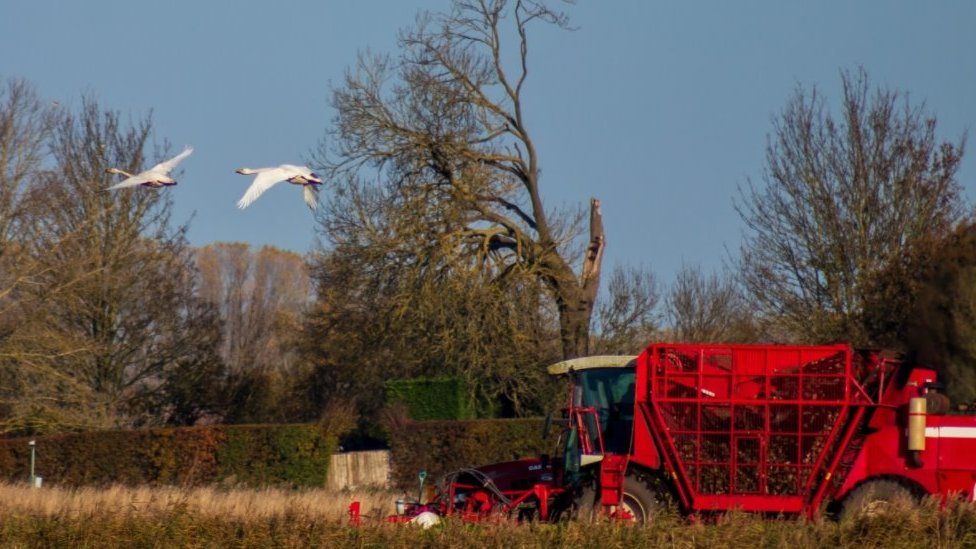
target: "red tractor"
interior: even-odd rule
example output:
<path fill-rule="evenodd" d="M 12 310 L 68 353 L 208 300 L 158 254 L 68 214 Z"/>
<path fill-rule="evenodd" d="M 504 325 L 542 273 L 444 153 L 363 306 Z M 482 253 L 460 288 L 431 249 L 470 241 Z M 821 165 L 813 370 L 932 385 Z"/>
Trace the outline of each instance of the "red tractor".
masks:
<path fill-rule="evenodd" d="M 667 498 L 691 514 L 737 509 L 763 513 L 816 515 L 827 508 L 844 515 L 926 495 L 972 499 L 976 493 L 976 416 L 949 414 L 949 404 L 932 369 L 911 366 L 877 351 L 857 351 L 846 345 L 810 346 L 697 344 L 653 344 L 637 357 L 585 357 L 552 365 L 548 372 L 571 379 L 570 399 L 561 419 L 560 458 L 543 456 L 452 472 L 428 504 L 408 506 L 400 521 L 422 512 L 474 520 L 505 516 L 550 520 L 596 514 L 641 522 L 650 520 L 659 504 Z"/>

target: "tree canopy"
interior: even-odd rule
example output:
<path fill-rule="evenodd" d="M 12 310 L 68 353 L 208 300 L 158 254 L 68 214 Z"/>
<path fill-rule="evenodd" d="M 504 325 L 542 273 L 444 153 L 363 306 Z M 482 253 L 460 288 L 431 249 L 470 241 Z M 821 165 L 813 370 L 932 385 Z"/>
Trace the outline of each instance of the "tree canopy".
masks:
<path fill-rule="evenodd" d="M 746 227 L 739 266 L 744 285 L 767 321 L 790 339 L 801 341 L 849 340 L 862 345 L 870 342 L 859 320 L 864 312 L 864 290 L 870 278 L 891 261 L 911 252 L 916 245 L 947 234 L 967 216 L 956 175 L 964 149 L 964 138 L 952 143 L 937 138 L 936 118 L 921 104 L 911 102 L 906 93 L 871 85 L 865 70 L 841 72 L 841 102 L 834 111 L 817 87 L 799 88 L 774 120 L 766 151 L 766 166 L 760 182 L 750 181 L 740 192 L 737 208 Z"/>
<path fill-rule="evenodd" d="M 476 259 L 495 280 L 519 271 L 541 281 L 557 307 L 563 357 L 588 353 L 590 323 L 597 294 L 605 239 L 599 202 L 594 199 L 590 206 L 588 244 L 574 252 L 578 216 L 545 208 L 540 157 L 525 107 L 530 63 L 530 35 L 538 23 L 567 28 L 568 16 L 544 2 L 532 0 L 456 0 L 448 13 L 420 15 L 415 26 L 400 34 L 398 57 L 363 53 L 331 98 L 337 116 L 316 160 L 328 169 L 332 181 L 347 181 L 347 190 L 340 193 L 331 214 L 323 218 L 323 235 L 334 240 L 348 237 L 348 225 L 360 226 L 362 236 L 384 228 L 399 260 L 424 262 L 427 246 L 416 248 L 417 234 L 445 252 L 440 256 Z M 382 196 L 388 204 L 383 222 L 357 209 L 357 198 Z"/>

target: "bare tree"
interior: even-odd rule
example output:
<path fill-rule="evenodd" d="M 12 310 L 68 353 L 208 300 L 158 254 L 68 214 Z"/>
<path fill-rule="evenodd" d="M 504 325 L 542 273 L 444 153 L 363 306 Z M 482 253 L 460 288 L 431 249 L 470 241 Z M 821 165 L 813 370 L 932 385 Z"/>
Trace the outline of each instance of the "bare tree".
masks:
<path fill-rule="evenodd" d="M 171 226 L 169 194 L 140 188 L 116 193 L 104 192 L 110 183 L 104 169 L 113 166 L 136 172 L 148 161 L 144 155 L 152 129 L 148 119 L 125 125 L 116 112 L 103 112 L 93 100 L 86 99 L 79 113 L 61 113 L 48 144 L 55 166 L 36 181 L 27 197 L 32 213 L 25 227 L 21 245 L 37 267 L 23 298 L 41 306 L 15 336 L 20 352 L 8 365 L 24 392 L 5 386 L 4 397 L 16 407 L 11 421 L 39 428 L 130 425 L 164 421 L 167 411 L 159 409 L 168 374 L 182 364 L 205 361 L 204 350 L 216 344 L 208 327 L 209 317 L 193 295 L 193 263 L 184 239 L 185 228 Z"/>
<path fill-rule="evenodd" d="M 255 251 L 245 243 L 215 243 L 196 250 L 196 261 L 199 271 L 198 295 L 218 311 L 222 335 L 219 353 L 228 369 L 228 378 L 225 383 L 226 419 L 233 421 L 279 421 L 287 419 L 292 411 L 287 401 L 295 383 L 302 375 L 302 362 L 297 351 L 304 311 L 313 301 L 312 285 L 303 258 L 298 254 L 267 246 Z"/>
<path fill-rule="evenodd" d="M 43 169 L 43 159 L 52 122 L 53 113 L 26 80 L 0 79 L 0 341 L 24 320 L 22 315 L 32 308 L 24 306 L 17 293 L 29 282 L 36 268 L 18 237 L 27 213 L 24 200 L 30 182 L 37 179 Z"/>
<path fill-rule="evenodd" d="M 47 139 L 53 121 L 54 111 L 43 101 L 29 82 L 15 79 L 0 80 L 0 247 L 0 253 L 6 250 L 18 220 L 22 217 L 26 185 L 40 173 L 46 150 Z"/>
<path fill-rule="evenodd" d="M 741 191 L 737 209 L 747 227 L 741 251 L 741 267 L 744 284 L 767 318 L 785 327 L 798 340 L 850 339 L 862 343 L 866 339 L 857 320 L 862 311 L 864 281 L 888 262 L 909 252 L 916 243 L 948 233 L 963 216 L 963 203 L 956 174 L 963 153 L 964 138 L 955 143 L 939 141 L 936 136 L 936 119 L 921 105 L 913 105 L 903 93 L 882 88 L 872 89 L 865 71 L 842 72 L 842 105 L 837 118 L 829 111 L 818 89 L 798 90 L 777 118 L 766 149 L 766 168 L 760 185 L 751 182 Z"/>
<path fill-rule="evenodd" d="M 529 33 L 536 22 L 567 28 L 568 16 L 536 0 L 456 0 L 450 13 L 419 16 L 416 27 L 400 35 L 401 54 L 397 59 L 364 53 L 332 97 L 337 113 L 330 147 L 323 144 L 316 159 L 337 179 L 348 178 L 351 193 L 361 180 L 381 180 L 398 208 L 417 208 L 401 212 L 404 227 L 426 226 L 427 237 L 460 254 L 479 255 L 501 276 L 520 269 L 543 282 L 558 307 L 563 356 L 587 355 L 591 317 L 598 290 L 605 236 L 598 200 L 590 203 L 589 238 L 577 273 L 567 245 L 573 240 L 573 215 L 545 209 L 541 184 L 541 161 L 526 119 L 525 87 L 529 73 Z M 331 239 L 341 225 L 356 217 L 354 212 L 342 219 L 323 218 L 324 234 Z M 423 258 L 405 246 L 400 255 Z"/>
<path fill-rule="evenodd" d="M 254 252 L 248 244 L 220 242 L 197 249 L 196 258 L 200 279 L 198 293 L 202 299 L 215 305 L 220 313 L 223 326 L 221 353 L 224 360 L 232 370 L 241 371 L 252 368 L 289 370 L 293 360 L 287 347 L 288 332 L 295 329 L 305 308 L 312 300 L 312 286 L 302 257 L 296 253 L 265 246 Z"/>
<path fill-rule="evenodd" d="M 35 342 L 48 343 L 50 334 L 44 325 L 38 322 L 39 312 L 45 298 L 58 292 L 60 288 L 52 288 L 37 300 L 30 290 L 37 282 L 36 277 L 45 270 L 29 253 L 23 237 L 23 229 L 33 214 L 26 198 L 31 185 L 41 176 L 54 113 L 27 80 L 0 78 L 0 384 L 3 396 L 16 395 L 17 403 L 0 396 L 0 420 L 6 423 L 17 413 L 17 405 L 26 402 L 35 383 L 14 365 L 27 365 L 37 371 L 44 371 L 44 365 L 60 355 L 60 351 L 49 353 L 45 345 L 29 344 L 24 336 L 30 332 Z"/>
<path fill-rule="evenodd" d="M 712 273 L 706 276 L 700 267 L 686 265 L 679 271 L 666 299 L 666 313 L 672 338 L 676 341 L 709 342 L 747 342 L 755 337 L 748 306 L 734 278 L 729 274 Z"/>
<path fill-rule="evenodd" d="M 659 300 L 659 291 L 657 282 L 653 272 L 645 268 L 627 268 L 616 266 L 608 281 L 606 295 L 597 306 L 594 351 L 601 354 L 636 354 L 652 341 L 659 329 L 657 307 Z"/>

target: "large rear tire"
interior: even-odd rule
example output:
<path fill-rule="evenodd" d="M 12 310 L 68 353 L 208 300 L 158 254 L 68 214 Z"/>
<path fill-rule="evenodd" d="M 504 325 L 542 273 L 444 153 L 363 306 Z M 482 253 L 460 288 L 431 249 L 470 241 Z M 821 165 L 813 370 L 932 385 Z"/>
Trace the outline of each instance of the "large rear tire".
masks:
<path fill-rule="evenodd" d="M 658 508 L 658 502 L 656 494 L 652 491 L 648 485 L 638 478 L 633 476 L 628 476 L 624 478 L 623 493 L 621 503 L 618 507 L 618 511 L 624 511 L 633 517 L 634 522 L 641 524 L 645 524 L 650 523 Z"/>
<path fill-rule="evenodd" d="M 866 482 L 854 489 L 843 501 L 838 519 L 843 522 L 884 515 L 900 508 L 913 507 L 918 501 L 916 495 L 909 489 L 896 481 L 884 479 L 879 479 Z"/>
<path fill-rule="evenodd" d="M 627 513 L 628 520 L 638 524 L 646 524 L 650 522 L 658 509 L 659 503 L 655 493 L 643 480 L 633 475 L 629 475 L 624 478 L 622 499 L 616 509 L 618 513 L 622 511 Z M 561 517 L 573 518 L 588 522 L 597 521 L 602 515 L 603 510 L 599 497 L 599 491 L 591 487 L 581 489 L 572 506 L 565 515 L 561 513 Z"/>

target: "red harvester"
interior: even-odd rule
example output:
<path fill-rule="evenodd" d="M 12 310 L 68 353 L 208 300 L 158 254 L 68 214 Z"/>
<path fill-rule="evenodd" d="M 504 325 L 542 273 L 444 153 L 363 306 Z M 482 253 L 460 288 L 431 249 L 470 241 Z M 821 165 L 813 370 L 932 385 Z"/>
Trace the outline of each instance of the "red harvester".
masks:
<path fill-rule="evenodd" d="M 408 520 L 413 514 L 458 515 L 470 521 L 505 515 L 550 520 L 600 512 L 614 518 L 647 521 L 665 495 L 677 502 L 686 513 L 737 510 L 814 516 L 828 506 L 844 514 L 929 494 L 973 498 L 976 485 L 976 415 L 952 415 L 932 369 L 910 366 L 880 352 L 852 350 L 848 345 L 808 346 L 698 344 L 653 344 L 637 357 L 586 357 L 551 365 L 549 372 L 572 379 L 569 403 L 563 413 L 559 460 L 545 456 L 457 471 L 446 477 L 437 494 L 424 505 L 409 505 L 397 520 Z"/>

